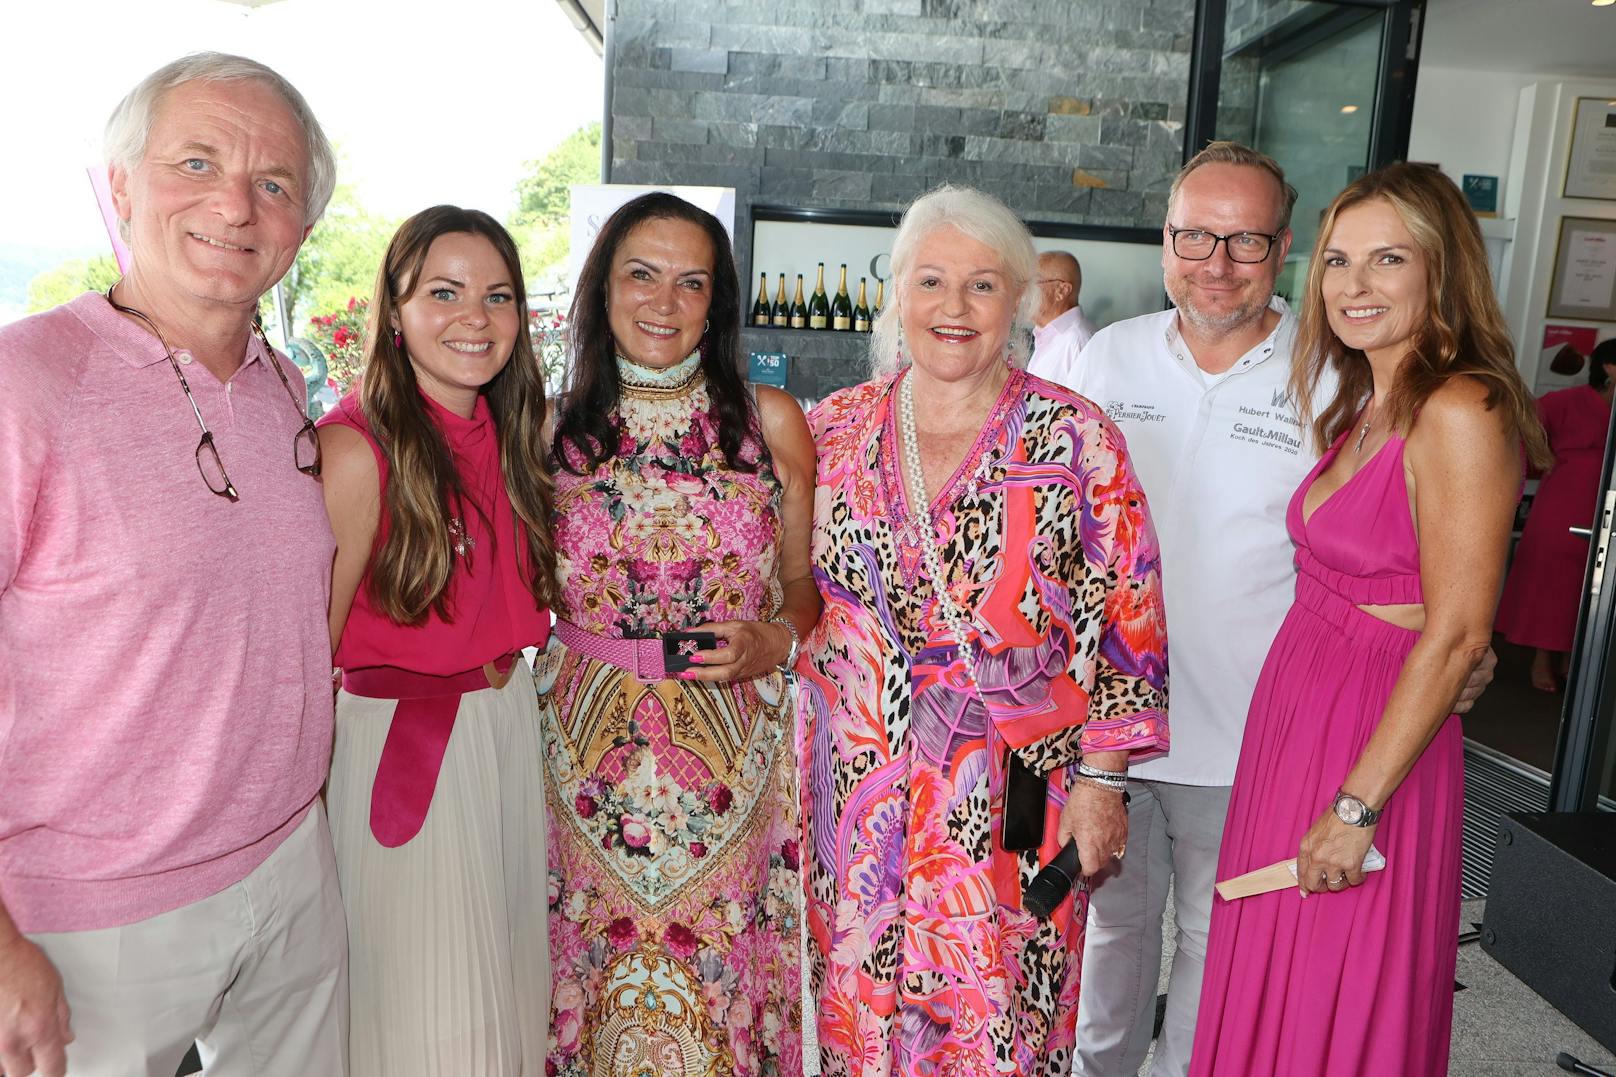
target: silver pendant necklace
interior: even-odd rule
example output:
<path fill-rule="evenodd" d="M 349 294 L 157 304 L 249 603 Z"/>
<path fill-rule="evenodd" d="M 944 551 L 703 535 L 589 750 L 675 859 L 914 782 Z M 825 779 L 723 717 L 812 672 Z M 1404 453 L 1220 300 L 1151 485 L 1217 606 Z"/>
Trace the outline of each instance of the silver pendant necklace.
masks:
<path fill-rule="evenodd" d="M 1372 411 L 1374 406 L 1373 397 L 1365 409 L 1365 421 L 1357 437 L 1354 450 L 1355 456 L 1361 453 L 1366 437 L 1373 425 Z"/>

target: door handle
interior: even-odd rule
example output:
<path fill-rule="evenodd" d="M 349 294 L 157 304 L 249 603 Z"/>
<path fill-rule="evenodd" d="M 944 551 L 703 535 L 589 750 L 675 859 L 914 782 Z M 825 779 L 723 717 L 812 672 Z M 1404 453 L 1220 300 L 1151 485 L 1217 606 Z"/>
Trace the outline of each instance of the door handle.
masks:
<path fill-rule="evenodd" d="M 1592 539 L 1592 527 L 1569 526 L 1568 530 L 1571 535 L 1585 539 Z"/>
<path fill-rule="evenodd" d="M 1593 565 L 1591 579 L 1590 593 L 1596 597 L 1602 589 L 1604 572 L 1612 534 L 1612 527 L 1616 520 L 1616 489 L 1606 489 L 1595 520 L 1598 534 L 1593 541 Z"/>

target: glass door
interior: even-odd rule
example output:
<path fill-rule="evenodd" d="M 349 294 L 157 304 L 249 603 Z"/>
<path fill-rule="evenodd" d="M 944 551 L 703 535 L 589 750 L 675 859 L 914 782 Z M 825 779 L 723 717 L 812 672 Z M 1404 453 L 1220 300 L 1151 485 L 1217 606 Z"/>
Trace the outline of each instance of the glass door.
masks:
<path fill-rule="evenodd" d="M 1186 158 L 1212 138 L 1239 141 L 1269 154 L 1280 163 L 1300 195 L 1291 222 L 1296 239 L 1276 290 L 1293 298 L 1315 241 L 1320 213 L 1340 189 L 1367 170 L 1405 155 L 1422 0 L 1199 0 Z"/>
<path fill-rule="evenodd" d="M 1316 236 L 1320 213 L 1345 185 L 1365 171 L 1369 159 L 1385 12 L 1327 4 L 1291 2 L 1279 10 L 1295 9 L 1284 23 L 1288 30 L 1263 32 L 1262 26 L 1230 26 L 1219 98 L 1217 137 L 1246 143 L 1280 161 L 1299 196 L 1292 218 L 1294 241 L 1277 289 L 1289 299 L 1297 294 Z"/>
<path fill-rule="evenodd" d="M 1584 594 L 1578 618 L 1550 788 L 1551 807 L 1558 811 L 1616 810 L 1616 696 L 1616 572 L 1609 563 L 1616 548 L 1616 477 L 1612 477 L 1616 456 L 1616 423 L 1611 423 L 1596 508 L 1589 536 L 1590 552 L 1584 578 Z"/>

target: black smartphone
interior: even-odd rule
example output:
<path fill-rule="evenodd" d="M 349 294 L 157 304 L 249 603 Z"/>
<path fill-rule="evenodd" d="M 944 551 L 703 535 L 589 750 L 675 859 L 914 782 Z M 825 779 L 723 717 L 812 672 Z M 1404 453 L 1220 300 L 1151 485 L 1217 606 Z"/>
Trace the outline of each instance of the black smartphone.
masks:
<path fill-rule="evenodd" d="M 1048 779 L 1029 768 L 1014 751 L 1007 750 L 1007 768 L 1003 810 L 1001 822 L 1001 844 L 1006 851 L 1021 851 L 1038 848 L 1043 840 L 1048 801 Z"/>
<path fill-rule="evenodd" d="M 670 674 L 680 672 L 700 664 L 690 662 L 690 656 L 697 652 L 717 649 L 719 641 L 717 635 L 709 632 L 670 632 L 662 635 L 664 666 L 665 671 Z"/>

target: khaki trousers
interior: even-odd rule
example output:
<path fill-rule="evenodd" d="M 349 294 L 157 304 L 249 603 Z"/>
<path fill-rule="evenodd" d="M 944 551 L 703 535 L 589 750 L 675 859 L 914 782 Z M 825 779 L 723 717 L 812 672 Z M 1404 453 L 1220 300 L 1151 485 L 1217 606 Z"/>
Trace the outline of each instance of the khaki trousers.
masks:
<path fill-rule="evenodd" d="M 197 1042 L 207 1077 L 342 1077 L 346 1074 L 347 1008 L 347 942 L 332 846 L 323 808 L 317 800 L 301 823 L 261 865 L 240 882 L 208 898 L 137 923 L 106 929 L 29 935 L 61 973 L 75 1038 L 67 1051 L 69 1077 L 173 1077 L 192 1042 Z"/>

